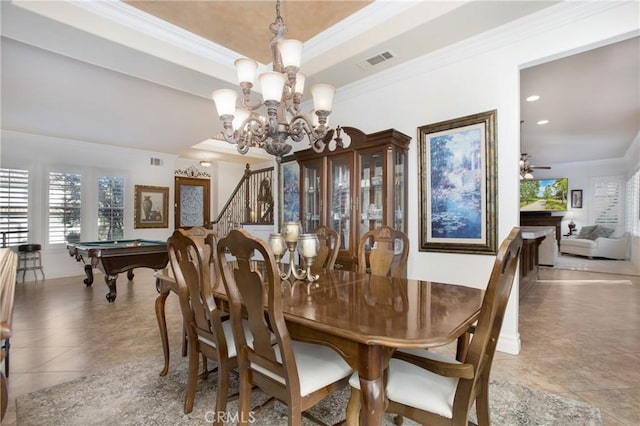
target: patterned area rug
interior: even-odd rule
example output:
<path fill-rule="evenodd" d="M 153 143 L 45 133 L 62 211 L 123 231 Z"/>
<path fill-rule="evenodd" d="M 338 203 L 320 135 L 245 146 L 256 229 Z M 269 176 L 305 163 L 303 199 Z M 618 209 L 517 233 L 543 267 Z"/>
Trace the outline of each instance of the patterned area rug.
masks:
<path fill-rule="evenodd" d="M 214 419 L 217 373 L 210 374 L 208 380 L 199 380 L 194 408 L 191 414 L 183 415 L 183 402 L 187 373 L 187 359 L 174 355 L 170 373 L 165 377 L 158 376 L 163 361 L 159 358 L 127 364 L 94 375 L 81 378 L 22 396 L 17 399 L 17 424 L 22 426 L 47 424 L 71 426 L 108 425 L 210 425 Z M 507 426 L 516 425 L 602 425 L 600 410 L 594 406 L 537 390 L 515 383 L 499 380 L 492 380 L 490 386 L 491 416 L 493 425 Z M 349 394 L 348 388 L 334 393 L 312 409 L 313 415 L 327 423 L 334 424 L 344 419 L 344 413 Z M 287 425 L 286 407 L 278 402 L 269 402 L 261 409 L 251 415 L 254 425 Z M 257 390 L 252 393 L 252 407 L 260 406 L 269 399 L 261 391 Z M 237 400 L 228 404 L 227 410 L 232 417 L 237 411 Z M 230 375 L 232 392 L 238 389 L 235 375 Z M 385 425 L 393 425 L 391 415 L 385 414 Z M 303 418 L 303 424 L 316 424 Z M 235 424 L 237 419 L 229 417 L 230 423 Z M 404 425 L 416 424 L 406 419 Z"/>

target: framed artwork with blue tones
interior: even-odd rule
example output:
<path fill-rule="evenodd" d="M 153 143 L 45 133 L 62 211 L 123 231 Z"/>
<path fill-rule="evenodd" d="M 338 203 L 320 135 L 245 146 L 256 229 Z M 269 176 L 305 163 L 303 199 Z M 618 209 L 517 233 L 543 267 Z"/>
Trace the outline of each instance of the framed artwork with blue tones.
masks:
<path fill-rule="evenodd" d="M 280 192 L 281 196 L 280 211 L 280 223 L 287 221 L 300 221 L 300 192 L 299 188 L 300 180 L 300 170 L 299 165 L 292 156 L 288 159 L 283 159 L 280 165 L 281 170 L 280 177 Z"/>
<path fill-rule="evenodd" d="M 490 111 L 419 127 L 419 146 L 418 159 L 419 163 L 420 231 L 420 251 L 481 254 L 493 255 L 497 254 L 497 189 L 496 110 Z"/>

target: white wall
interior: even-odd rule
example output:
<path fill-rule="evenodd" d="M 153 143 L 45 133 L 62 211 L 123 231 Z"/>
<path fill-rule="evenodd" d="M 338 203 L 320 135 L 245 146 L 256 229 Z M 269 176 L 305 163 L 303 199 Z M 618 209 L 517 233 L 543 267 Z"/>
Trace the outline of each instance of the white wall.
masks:
<path fill-rule="evenodd" d="M 400 66 L 339 91 L 334 104 L 332 123 L 357 127 L 367 133 L 392 128 L 417 138 L 417 128 L 424 125 L 490 110 L 497 109 L 498 183 L 498 241 L 504 239 L 512 227 L 519 224 L 519 75 L 520 69 L 537 62 L 594 47 L 606 40 L 638 33 L 638 3 L 572 2 L 557 5 L 534 15 Z M 484 288 L 494 260 L 492 256 L 427 253 L 418 251 L 419 233 L 419 206 L 417 164 L 417 139 L 413 139 L 409 154 L 409 190 L 408 231 L 413 245 L 409 255 L 408 276 L 416 278 L 458 283 Z M 517 284 L 510 299 L 498 349 L 517 354 L 521 348 L 518 330 Z"/>

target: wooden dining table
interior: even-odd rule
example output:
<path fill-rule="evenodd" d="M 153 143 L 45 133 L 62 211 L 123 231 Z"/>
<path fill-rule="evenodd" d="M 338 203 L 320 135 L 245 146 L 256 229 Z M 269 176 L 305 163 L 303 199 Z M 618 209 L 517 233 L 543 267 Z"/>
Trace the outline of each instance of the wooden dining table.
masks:
<path fill-rule="evenodd" d="M 359 375 L 362 399 L 360 419 L 362 425 L 381 425 L 384 409 L 384 395 L 383 374 L 394 351 L 399 348 L 431 348 L 449 344 L 463 335 L 478 318 L 484 290 L 460 285 L 410 279 L 375 276 L 342 270 L 333 270 L 321 273 L 318 281 L 311 283 L 304 281 L 282 281 L 284 314 L 291 337 L 296 340 L 326 345 L 337 351 Z M 168 367 L 168 343 L 164 318 L 164 303 L 172 285 L 161 285 L 156 307 L 165 353 L 165 374 Z M 227 299 L 224 287 L 219 284 L 214 287 L 214 297 L 224 304 Z"/>

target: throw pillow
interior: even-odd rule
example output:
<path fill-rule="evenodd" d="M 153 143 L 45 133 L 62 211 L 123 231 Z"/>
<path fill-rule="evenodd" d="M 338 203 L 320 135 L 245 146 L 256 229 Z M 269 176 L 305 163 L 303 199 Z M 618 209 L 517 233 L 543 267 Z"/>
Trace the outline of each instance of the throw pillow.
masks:
<path fill-rule="evenodd" d="M 585 226 L 581 228 L 577 238 L 582 239 L 590 239 L 590 237 L 589 237 L 592 232 L 596 227 L 597 226 Z"/>
<path fill-rule="evenodd" d="M 596 226 L 595 228 L 590 234 L 588 238 L 592 240 L 594 240 L 600 237 L 608 238 L 609 237 L 613 234 L 614 230 L 614 229 L 609 228 L 601 226 Z"/>

